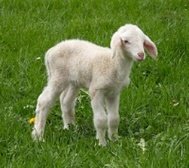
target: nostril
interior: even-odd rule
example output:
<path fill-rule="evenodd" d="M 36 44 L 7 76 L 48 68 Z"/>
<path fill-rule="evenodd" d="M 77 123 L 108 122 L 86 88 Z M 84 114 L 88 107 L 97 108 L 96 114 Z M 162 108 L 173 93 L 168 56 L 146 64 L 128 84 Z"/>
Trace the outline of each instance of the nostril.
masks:
<path fill-rule="evenodd" d="M 141 52 L 137 54 L 141 59 L 144 59 L 144 54 L 145 53 Z"/>

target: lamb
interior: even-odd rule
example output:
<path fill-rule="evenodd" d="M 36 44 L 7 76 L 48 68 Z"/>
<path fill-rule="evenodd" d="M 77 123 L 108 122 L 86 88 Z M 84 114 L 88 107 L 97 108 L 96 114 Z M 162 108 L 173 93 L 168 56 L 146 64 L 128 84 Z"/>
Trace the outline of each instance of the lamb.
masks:
<path fill-rule="evenodd" d="M 91 99 L 91 104 L 93 112 L 93 119 L 96 132 L 96 137 L 99 141 L 99 145 L 106 146 L 106 131 L 108 131 L 108 137 L 110 140 L 114 140 L 118 138 L 119 112 L 119 102 L 121 89 L 125 86 L 128 86 L 130 82 L 130 78 L 129 78 L 133 62 L 138 61 L 142 61 L 146 58 L 144 49 L 153 58 L 157 58 L 157 50 L 156 46 L 147 35 L 144 34 L 140 28 L 135 25 L 127 24 L 118 29 L 112 36 L 111 41 L 110 48 L 102 47 L 87 41 L 76 39 L 63 41 L 48 50 L 45 56 L 45 63 L 48 75 L 48 83 L 38 98 L 36 109 L 36 119 L 32 133 L 33 140 L 43 140 L 43 136 L 48 112 L 56 98 L 60 97 L 60 101 L 64 126 L 64 129 L 69 129 L 69 124 L 75 124 L 75 113 L 74 106 L 76 97 L 80 88 L 87 88 Z"/>

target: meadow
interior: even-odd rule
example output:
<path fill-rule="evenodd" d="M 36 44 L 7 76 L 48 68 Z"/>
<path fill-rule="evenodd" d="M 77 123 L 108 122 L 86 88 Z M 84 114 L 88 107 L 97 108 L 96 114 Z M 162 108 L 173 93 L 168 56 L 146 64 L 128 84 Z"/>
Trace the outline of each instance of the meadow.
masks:
<path fill-rule="evenodd" d="M 187 0 L 130 0 L 90 0 L 86 1 L 80 0 L 0 0 L 0 120 L 0 167 L 11 168 L 31 167 L 40 168 L 44 167 L 85 168 L 175 168 L 189 168 L 189 48 L 189 4 Z M 92 111 L 88 95 L 84 92 L 80 92 L 76 105 L 77 125 L 68 131 L 63 130 L 59 101 L 52 109 L 48 118 L 45 133 L 45 142 L 34 143 L 31 138 L 32 125 L 27 121 L 34 116 L 36 101 L 46 83 L 46 73 L 44 63 L 44 55 L 48 48 L 65 39 L 76 38 L 85 39 L 103 46 L 109 46 L 111 36 L 117 29 L 126 23 L 136 24 L 156 43 L 159 53 L 157 62 L 148 57 L 144 62 L 135 63 L 131 75 L 131 83 L 128 88 L 124 88 L 121 95 L 120 110 L 121 121 L 119 129 L 120 139 L 114 143 L 109 141 L 107 147 L 99 147 L 95 138 L 95 133 L 92 121 Z"/>

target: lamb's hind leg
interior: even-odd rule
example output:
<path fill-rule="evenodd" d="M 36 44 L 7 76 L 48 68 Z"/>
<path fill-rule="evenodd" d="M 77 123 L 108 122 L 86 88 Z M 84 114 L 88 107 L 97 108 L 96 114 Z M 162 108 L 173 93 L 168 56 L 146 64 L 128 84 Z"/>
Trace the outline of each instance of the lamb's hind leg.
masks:
<path fill-rule="evenodd" d="M 73 85 L 69 85 L 67 89 L 61 94 L 60 99 L 61 108 L 62 112 L 62 116 L 64 125 L 64 129 L 69 129 L 69 124 L 75 124 L 75 111 L 74 106 L 75 108 L 75 99 L 78 92 L 78 88 L 74 87 Z"/>
<path fill-rule="evenodd" d="M 60 94 L 61 90 L 56 84 L 49 82 L 47 86 L 44 89 L 38 98 L 36 110 L 36 118 L 34 126 L 32 133 L 32 136 L 34 140 L 42 140 L 43 138 L 44 131 L 47 117 L 49 109 L 53 104 L 54 101 L 59 94 Z"/>

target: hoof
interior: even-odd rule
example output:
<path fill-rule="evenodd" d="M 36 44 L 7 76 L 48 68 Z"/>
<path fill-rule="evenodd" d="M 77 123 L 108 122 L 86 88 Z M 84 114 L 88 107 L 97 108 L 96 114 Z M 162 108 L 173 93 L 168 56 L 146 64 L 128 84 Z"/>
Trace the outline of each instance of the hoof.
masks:
<path fill-rule="evenodd" d="M 33 129 L 32 134 L 31 133 L 32 137 L 32 138 L 34 141 L 38 141 L 45 142 L 45 141 L 42 135 L 38 132 L 37 131 L 36 129 Z"/>

